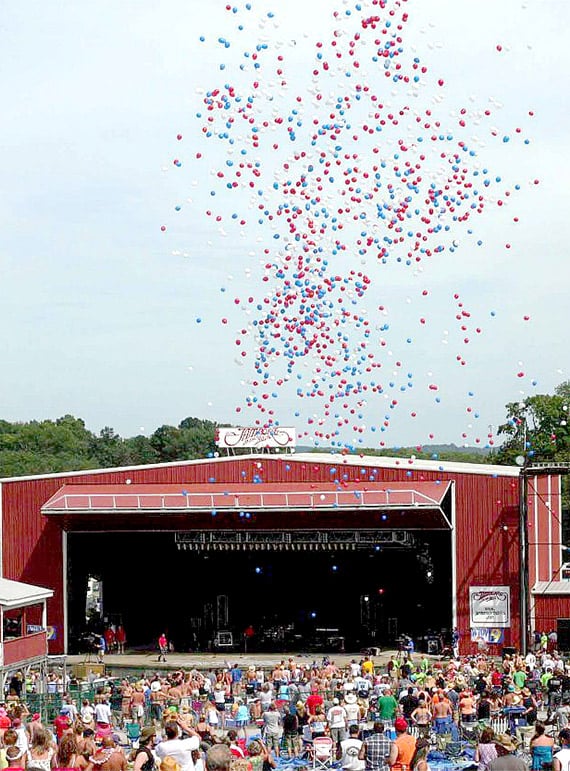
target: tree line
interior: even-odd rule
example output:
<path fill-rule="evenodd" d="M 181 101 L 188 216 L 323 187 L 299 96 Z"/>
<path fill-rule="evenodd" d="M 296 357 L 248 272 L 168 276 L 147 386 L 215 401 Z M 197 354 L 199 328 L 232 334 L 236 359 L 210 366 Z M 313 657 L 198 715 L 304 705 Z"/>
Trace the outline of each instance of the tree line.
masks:
<path fill-rule="evenodd" d="M 176 426 L 162 425 L 151 434 L 122 438 L 112 427 L 106 427 L 96 434 L 87 429 L 83 420 L 70 414 L 53 420 L 18 422 L 0 421 L 0 476 L 5 477 L 88 469 L 140 465 L 210 457 L 216 452 L 215 431 L 220 424 L 195 417 L 187 417 Z M 455 446 L 395 448 L 380 451 L 358 449 L 359 453 L 423 458 L 453 461 L 507 464 L 526 462 L 570 462 L 570 380 L 558 385 L 553 394 L 540 394 L 507 404 L 505 422 L 498 428 L 498 435 L 503 440 L 498 448 L 459 448 Z"/>

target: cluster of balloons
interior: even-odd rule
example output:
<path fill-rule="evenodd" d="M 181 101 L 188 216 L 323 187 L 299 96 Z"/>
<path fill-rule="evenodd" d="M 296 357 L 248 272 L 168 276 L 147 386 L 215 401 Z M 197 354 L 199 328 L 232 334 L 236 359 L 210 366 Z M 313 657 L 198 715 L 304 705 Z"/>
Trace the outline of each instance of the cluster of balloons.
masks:
<path fill-rule="evenodd" d="M 471 135 L 474 130 L 496 145 L 530 142 L 521 124 L 505 135 L 492 125 L 499 106 L 493 99 L 480 106 L 472 98 L 451 111 L 445 104 L 446 80 L 430 72 L 407 38 L 408 13 L 406 0 L 372 0 L 346 3 L 332 13 L 331 34 L 311 45 L 309 61 L 299 60 L 299 41 L 279 39 L 274 13 L 248 4 L 226 5 L 228 33 L 211 40 L 202 35 L 200 43 L 220 50 L 220 82 L 201 93 L 202 105 L 196 116 L 200 147 L 189 159 L 197 168 L 208 167 L 210 186 L 193 199 L 208 222 L 224 236 L 249 232 L 257 238 L 260 267 L 257 284 L 247 298 L 234 297 L 232 301 L 248 315 L 235 337 L 236 360 L 251 368 L 250 392 L 236 410 L 242 422 L 269 425 L 279 422 L 279 398 L 284 389 L 293 390 L 301 405 L 309 403 L 311 415 L 300 435 L 328 445 L 362 444 L 366 432 L 378 433 L 375 440 L 380 446 L 405 393 L 417 384 L 403 356 L 395 361 L 389 346 L 386 304 L 368 301 L 372 286 L 389 301 L 391 276 L 412 284 L 427 265 L 445 254 L 453 254 L 464 240 L 474 249 L 483 243 L 475 234 L 475 222 L 491 208 L 502 207 L 522 188 L 519 183 L 507 182 L 481 158 L 482 143 Z M 484 331 L 458 293 L 453 296 L 458 347 L 452 352 L 458 367 L 466 366 L 469 347 Z M 261 27 L 255 46 L 240 47 L 240 36 L 252 21 Z M 439 404 L 441 384 L 430 378 L 424 386 Z M 465 409 L 469 419 L 479 417 L 470 391 Z M 476 443 L 493 444 L 492 432 L 472 437 Z M 173 166 L 182 167 L 183 134 L 177 134 L 181 145 Z M 429 320 L 420 312 L 413 322 L 421 329 Z M 413 344 L 414 336 L 408 331 L 406 344 Z"/>

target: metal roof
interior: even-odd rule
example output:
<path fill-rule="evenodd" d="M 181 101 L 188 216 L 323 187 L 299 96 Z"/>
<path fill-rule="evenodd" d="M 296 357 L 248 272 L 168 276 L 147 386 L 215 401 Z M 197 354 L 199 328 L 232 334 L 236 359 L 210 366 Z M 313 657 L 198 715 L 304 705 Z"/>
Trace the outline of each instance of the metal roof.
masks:
<path fill-rule="evenodd" d="M 52 597 L 54 593 L 53 590 L 4 578 L 0 578 L 0 606 L 7 608 L 21 607 L 35 604 Z"/>
<path fill-rule="evenodd" d="M 453 462 L 438 460 L 422 460 L 414 457 L 406 458 L 397 458 L 385 456 L 356 455 L 337 453 L 323 453 L 289 453 L 271 454 L 263 453 L 234 456 L 215 457 L 192 460 L 185 460 L 163 463 L 82 470 L 35 475 L 0 478 L 0 483 L 8 483 L 42 479 L 67 478 L 71 475 L 79 478 L 89 474 L 106 474 L 116 472 L 125 472 L 157 468 L 180 467 L 213 463 L 229 463 L 243 461 L 277 461 L 295 463 L 332 464 L 342 466 L 360 466 L 368 468 L 405 469 L 411 471 L 428 471 L 446 473 L 468 474 L 501 477 L 519 477 L 522 469 L 515 466 Z"/>
<path fill-rule="evenodd" d="M 256 510 L 325 509 L 439 509 L 452 482 L 366 482 L 297 483 L 183 484 L 64 485 L 41 507 L 44 514 L 70 514 L 116 512 L 171 512 L 250 509 Z"/>

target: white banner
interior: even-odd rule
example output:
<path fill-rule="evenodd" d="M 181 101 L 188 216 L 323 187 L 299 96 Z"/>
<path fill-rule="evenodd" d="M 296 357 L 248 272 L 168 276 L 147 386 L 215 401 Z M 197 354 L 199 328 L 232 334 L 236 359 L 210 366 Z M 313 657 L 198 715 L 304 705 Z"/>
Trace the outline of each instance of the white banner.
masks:
<path fill-rule="evenodd" d="M 220 428 L 216 429 L 216 443 L 218 447 L 235 448 L 264 448 L 295 447 L 295 443 L 296 436 L 294 428 L 277 426 L 275 427 L 261 428 L 255 427 L 242 427 Z"/>
<path fill-rule="evenodd" d="M 504 586 L 487 587 L 482 585 L 469 588 L 470 610 L 470 627 L 477 627 L 503 628 L 510 627 L 511 620 L 510 615 L 510 587 Z"/>

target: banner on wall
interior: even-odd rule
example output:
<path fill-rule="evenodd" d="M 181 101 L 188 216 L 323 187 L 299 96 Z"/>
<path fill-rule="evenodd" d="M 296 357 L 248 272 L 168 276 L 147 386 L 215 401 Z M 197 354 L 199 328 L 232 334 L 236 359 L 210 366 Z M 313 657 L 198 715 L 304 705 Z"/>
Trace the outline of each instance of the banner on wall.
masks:
<path fill-rule="evenodd" d="M 510 604 L 510 587 L 506 586 L 477 586 L 469 588 L 470 615 L 470 628 L 509 628 L 511 623 Z"/>
<path fill-rule="evenodd" d="M 471 628 L 471 638 L 472 642 L 483 642 L 487 644 L 502 644 L 504 641 L 504 629 L 498 628 L 479 627 L 477 628 Z"/>

